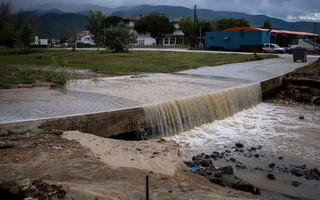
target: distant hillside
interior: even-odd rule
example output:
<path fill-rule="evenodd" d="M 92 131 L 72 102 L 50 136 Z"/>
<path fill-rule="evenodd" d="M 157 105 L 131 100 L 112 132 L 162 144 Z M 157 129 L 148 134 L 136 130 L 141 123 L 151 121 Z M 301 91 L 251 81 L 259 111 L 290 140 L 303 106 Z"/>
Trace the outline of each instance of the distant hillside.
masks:
<path fill-rule="evenodd" d="M 189 16 L 193 17 L 193 9 L 191 9 L 179 6 L 152 6 L 148 5 L 130 6 L 115 8 L 110 8 L 94 5 L 79 5 L 65 4 L 52 3 L 48 4 L 40 5 L 32 7 L 33 11 L 25 11 L 24 15 L 35 28 L 39 36 L 49 38 L 67 36 L 69 30 L 76 26 L 82 28 L 87 22 L 85 18 L 85 15 L 89 14 L 89 10 L 101 10 L 105 15 L 110 16 L 114 15 L 122 17 L 133 17 L 141 14 L 154 13 L 160 13 L 165 14 L 172 18 L 172 19 L 185 16 Z M 239 12 L 218 11 L 214 11 L 206 9 L 198 9 L 197 14 L 199 19 L 214 20 L 224 18 L 246 18 L 250 23 L 251 27 L 259 27 L 263 26 L 264 21 L 269 20 L 274 30 L 275 29 L 291 30 L 293 31 L 314 32 L 314 23 L 310 22 L 287 22 L 283 20 L 262 15 L 251 15 Z M 13 21 L 17 21 L 17 15 L 12 15 Z M 318 26 L 316 33 L 320 35 L 320 26 Z"/>
<path fill-rule="evenodd" d="M 197 12 L 198 18 L 203 19 L 210 20 L 214 20 L 224 18 L 243 18 L 247 19 L 252 27 L 259 27 L 263 26 L 264 21 L 269 20 L 271 24 L 274 29 L 279 29 L 295 31 L 311 32 L 312 34 L 314 31 L 314 23 L 310 22 L 287 22 L 281 19 L 273 18 L 263 15 L 251 15 L 239 12 L 218 11 L 214 11 L 206 9 L 198 9 Z M 135 6 L 131 9 L 123 10 L 117 10 L 110 15 L 115 15 L 123 17 L 131 17 L 146 13 L 162 13 L 174 18 L 186 16 L 190 16 L 193 17 L 193 9 L 183 7 L 175 6 L 155 6 L 144 5 L 140 6 Z M 318 25 L 316 33 L 320 35 L 320 28 Z"/>
<path fill-rule="evenodd" d="M 109 15 L 110 14 L 116 10 L 115 8 L 108 8 L 103 6 L 88 4 L 74 4 L 56 3 L 49 3 L 45 4 L 42 4 L 30 7 L 25 10 L 31 11 L 36 10 L 44 10 L 57 9 L 63 12 L 68 13 L 84 13 L 86 14 L 89 10 L 93 10 L 94 11 L 98 10 L 102 11 L 105 15 Z"/>
<path fill-rule="evenodd" d="M 56 10 L 50 12 L 48 11 L 41 11 L 37 10 L 35 11 L 27 11 L 23 13 L 24 16 L 29 22 L 36 31 L 36 34 L 43 38 L 58 38 L 63 37 L 69 35 L 69 31 L 76 26 L 80 29 L 84 29 L 83 27 L 87 22 L 85 15 L 74 13 L 63 13 L 62 11 Z M 17 14 L 12 15 L 12 20 L 15 24 L 17 22 L 18 16 Z"/>

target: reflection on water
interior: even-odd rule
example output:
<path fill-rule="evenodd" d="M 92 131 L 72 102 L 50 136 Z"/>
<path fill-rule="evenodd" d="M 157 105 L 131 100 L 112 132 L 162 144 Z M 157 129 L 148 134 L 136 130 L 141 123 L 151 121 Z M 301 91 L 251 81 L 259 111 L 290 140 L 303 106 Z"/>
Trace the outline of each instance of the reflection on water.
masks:
<path fill-rule="evenodd" d="M 201 153 L 212 153 L 213 150 L 223 150 L 225 146 L 232 147 L 236 142 L 240 142 L 247 146 L 252 146 L 263 145 L 263 151 L 270 155 L 279 156 L 283 156 L 306 164 L 311 166 L 320 167 L 320 107 L 290 106 L 285 106 L 277 104 L 263 103 L 251 109 L 243 111 L 223 120 L 217 120 L 210 124 L 202 125 L 191 130 L 166 139 L 177 141 L 180 144 L 181 152 L 183 159 L 190 160 L 192 156 Z M 298 118 L 301 115 L 305 116 L 303 120 Z"/>

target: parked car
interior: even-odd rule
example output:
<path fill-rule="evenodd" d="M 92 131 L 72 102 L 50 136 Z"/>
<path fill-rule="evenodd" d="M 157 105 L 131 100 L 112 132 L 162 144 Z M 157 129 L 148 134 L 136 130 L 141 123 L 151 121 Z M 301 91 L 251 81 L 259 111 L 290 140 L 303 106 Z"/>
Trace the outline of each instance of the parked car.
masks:
<path fill-rule="evenodd" d="M 293 49 L 297 48 L 301 48 L 301 46 L 299 45 L 291 45 L 289 51 L 290 55 L 291 54 L 293 53 Z"/>
<path fill-rule="evenodd" d="M 262 48 L 263 53 L 279 53 L 283 54 L 285 51 L 285 49 L 280 47 L 276 44 L 270 43 L 266 43 L 265 45 L 264 43 L 263 50 Z"/>

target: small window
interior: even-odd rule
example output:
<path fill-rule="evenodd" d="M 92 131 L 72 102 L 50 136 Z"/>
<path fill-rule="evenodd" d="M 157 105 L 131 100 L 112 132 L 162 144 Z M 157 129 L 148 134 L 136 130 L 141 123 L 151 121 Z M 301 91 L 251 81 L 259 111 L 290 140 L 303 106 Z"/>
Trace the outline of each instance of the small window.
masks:
<path fill-rule="evenodd" d="M 214 37 L 210 37 L 210 39 L 214 39 Z"/>

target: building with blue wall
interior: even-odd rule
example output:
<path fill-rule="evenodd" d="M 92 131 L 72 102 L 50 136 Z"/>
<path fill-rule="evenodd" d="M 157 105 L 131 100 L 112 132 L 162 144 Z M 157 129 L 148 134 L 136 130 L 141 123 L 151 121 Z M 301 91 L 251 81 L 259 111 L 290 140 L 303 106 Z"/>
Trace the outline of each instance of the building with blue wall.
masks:
<path fill-rule="evenodd" d="M 270 38 L 271 34 L 270 31 L 266 30 L 247 30 L 241 29 L 237 31 L 208 32 L 205 33 L 205 45 L 207 49 L 223 50 L 242 51 L 260 52 L 264 43 L 270 43 Z"/>

